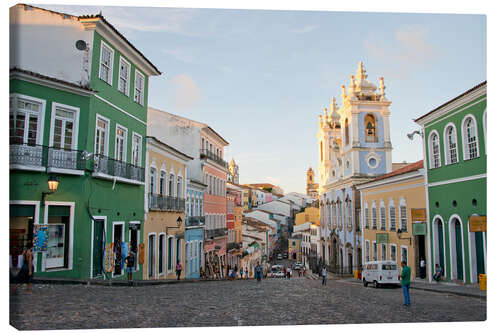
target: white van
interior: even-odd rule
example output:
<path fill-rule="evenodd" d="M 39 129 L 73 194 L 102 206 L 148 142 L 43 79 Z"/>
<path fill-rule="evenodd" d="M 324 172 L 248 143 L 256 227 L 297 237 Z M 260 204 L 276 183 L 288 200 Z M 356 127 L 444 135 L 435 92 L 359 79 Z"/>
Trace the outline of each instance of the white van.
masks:
<path fill-rule="evenodd" d="M 362 275 L 363 285 L 367 288 L 368 283 L 372 283 L 376 288 L 381 285 L 386 284 L 399 284 L 398 278 L 399 272 L 397 263 L 393 261 L 371 261 L 366 263 L 363 267 Z"/>

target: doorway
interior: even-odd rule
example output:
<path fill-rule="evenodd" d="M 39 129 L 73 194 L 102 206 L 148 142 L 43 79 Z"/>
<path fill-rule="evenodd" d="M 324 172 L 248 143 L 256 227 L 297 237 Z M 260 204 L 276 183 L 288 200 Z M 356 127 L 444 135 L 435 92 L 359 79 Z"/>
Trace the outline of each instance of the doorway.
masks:
<path fill-rule="evenodd" d="M 103 273 L 103 257 L 104 246 L 103 242 L 104 236 L 104 220 L 100 219 L 93 220 L 94 231 L 93 229 L 93 244 L 92 273 L 92 277 L 101 276 Z"/>
<path fill-rule="evenodd" d="M 122 253 L 123 231 L 123 224 L 114 224 L 113 227 L 113 235 L 114 249 L 115 259 L 113 273 L 116 277 L 116 275 L 121 275 L 122 273 Z"/>
<path fill-rule="evenodd" d="M 156 235 L 152 234 L 148 236 L 148 277 L 150 278 L 154 278 L 155 274 L 155 236 Z"/>
<path fill-rule="evenodd" d="M 426 257 L 425 248 L 425 235 L 418 235 L 419 236 L 416 236 L 415 263 L 414 267 L 418 267 L 420 270 L 419 275 L 422 279 L 426 277 L 426 270 L 423 270 L 420 265 L 420 261 L 423 260 L 427 266 L 429 264 Z"/>

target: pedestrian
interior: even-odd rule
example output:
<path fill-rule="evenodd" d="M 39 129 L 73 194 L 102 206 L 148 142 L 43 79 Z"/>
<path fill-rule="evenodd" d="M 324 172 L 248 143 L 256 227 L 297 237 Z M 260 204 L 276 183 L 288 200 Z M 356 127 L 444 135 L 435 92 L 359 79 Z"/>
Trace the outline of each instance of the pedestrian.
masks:
<path fill-rule="evenodd" d="M 124 260 L 126 264 L 126 269 L 128 281 L 129 285 L 132 285 L 132 275 L 134 271 L 135 265 L 135 258 L 134 253 L 130 250 L 127 256 Z"/>
<path fill-rule="evenodd" d="M 258 263 L 254 270 L 255 274 L 255 277 L 259 283 L 261 280 L 262 269 L 259 263 Z"/>
<path fill-rule="evenodd" d="M 234 271 L 230 268 L 228 268 L 228 272 L 227 277 L 229 279 L 231 279 L 233 272 Z"/>
<path fill-rule="evenodd" d="M 243 277 L 243 273 L 244 271 L 242 266 L 240 269 L 240 279 L 244 278 Z"/>
<path fill-rule="evenodd" d="M 182 272 L 182 266 L 179 260 L 177 260 L 176 271 L 177 276 L 177 280 L 180 280 L 181 270 Z"/>
<path fill-rule="evenodd" d="M 433 278 L 436 282 L 440 282 L 439 281 L 442 275 L 442 269 L 437 263 L 435 266 L 435 275 L 434 273 Z"/>
<path fill-rule="evenodd" d="M 401 281 L 404 297 L 404 306 L 408 306 L 411 304 L 409 291 L 410 285 L 411 269 L 404 260 L 401 262 L 402 268 L 401 274 L 398 277 Z"/>
<path fill-rule="evenodd" d="M 326 285 L 326 281 L 327 273 L 326 266 L 323 266 L 321 274 L 322 276 L 322 285 Z"/>
<path fill-rule="evenodd" d="M 26 283 L 26 292 L 31 294 L 31 284 L 34 270 L 33 265 L 33 254 L 32 250 L 33 244 L 28 244 L 26 249 L 23 251 L 22 255 L 23 263 L 21 268 L 16 278 L 16 283 L 14 287 L 13 293 L 16 293 L 19 285 Z"/>
<path fill-rule="evenodd" d="M 245 278 L 249 279 L 248 278 L 248 267 L 245 267 Z"/>
<path fill-rule="evenodd" d="M 420 261 L 420 278 L 424 279 L 426 275 L 426 264 L 424 258 L 422 257 Z"/>

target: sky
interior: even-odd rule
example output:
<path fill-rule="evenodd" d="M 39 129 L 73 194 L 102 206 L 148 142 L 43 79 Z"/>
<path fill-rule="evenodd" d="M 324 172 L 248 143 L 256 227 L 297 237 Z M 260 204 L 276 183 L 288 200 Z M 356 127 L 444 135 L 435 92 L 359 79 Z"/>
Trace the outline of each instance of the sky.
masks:
<path fill-rule="evenodd" d="M 412 142 L 405 135 L 419 128 L 413 120 L 460 94 L 486 79 L 486 16 L 477 14 L 421 14 L 315 11 L 220 9 L 194 9 L 190 8 L 45 5 L 36 4 L 41 7 L 71 14 L 95 14 L 99 12 L 153 63 L 164 74 L 150 79 L 149 92 L 149 106 L 208 124 L 230 143 L 225 152 L 225 160 L 230 161 L 233 156 L 240 169 L 240 183 L 270 182 L 279 186 L 286 192 L 305 192 L 306 172 L 309 167 L 318 168 L 318 116 L 335 96 L 340 107 L 341 85 L 349 85 L 349 76 L 356 73 L 358 61 L 363 61 L 370 81 L 378 86 L 378 77 L 384 76 L 386 97 L 392 102 L 390 120 L 393 162 L 412 162 L 422 159 L 422 140 L 417 135 Z"/>

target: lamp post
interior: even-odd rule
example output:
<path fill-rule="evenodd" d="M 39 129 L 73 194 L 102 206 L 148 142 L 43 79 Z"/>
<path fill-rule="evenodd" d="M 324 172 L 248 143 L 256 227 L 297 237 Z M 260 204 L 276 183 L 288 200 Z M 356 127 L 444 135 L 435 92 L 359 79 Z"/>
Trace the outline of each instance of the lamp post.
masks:
<path fill-rule="evenodd" d="M 413 140 L 414 135 L 417 134 L 421 136 L 423 139 L 423 132 L 419 130 L 416 130 L 411 133 L 408 133 L 407 136 L 410 140 Z"/>
<path fill-rule="evenodd" d="M 410 246 L 411 244 L 411 239 L 412 239 L 411 237 L 407 237 L 405 238 L 401 237 L 402 233 L 402 230 L 400 229 L 398 229 L 397 232 L 398 239 L 403 240 L 409 240 L 410 242 Z"/>
<path fill-rule="evenodd" d="M 58 186 L 59 182 L 56 176 L 52 174 L 50 174 L 48 182 L 49 192 L 42 192 L 42 196 L 41 203 L 43 206 L 45 203 L 45 197 L 48 195 L 52 194 L 57 191 Z"/>

